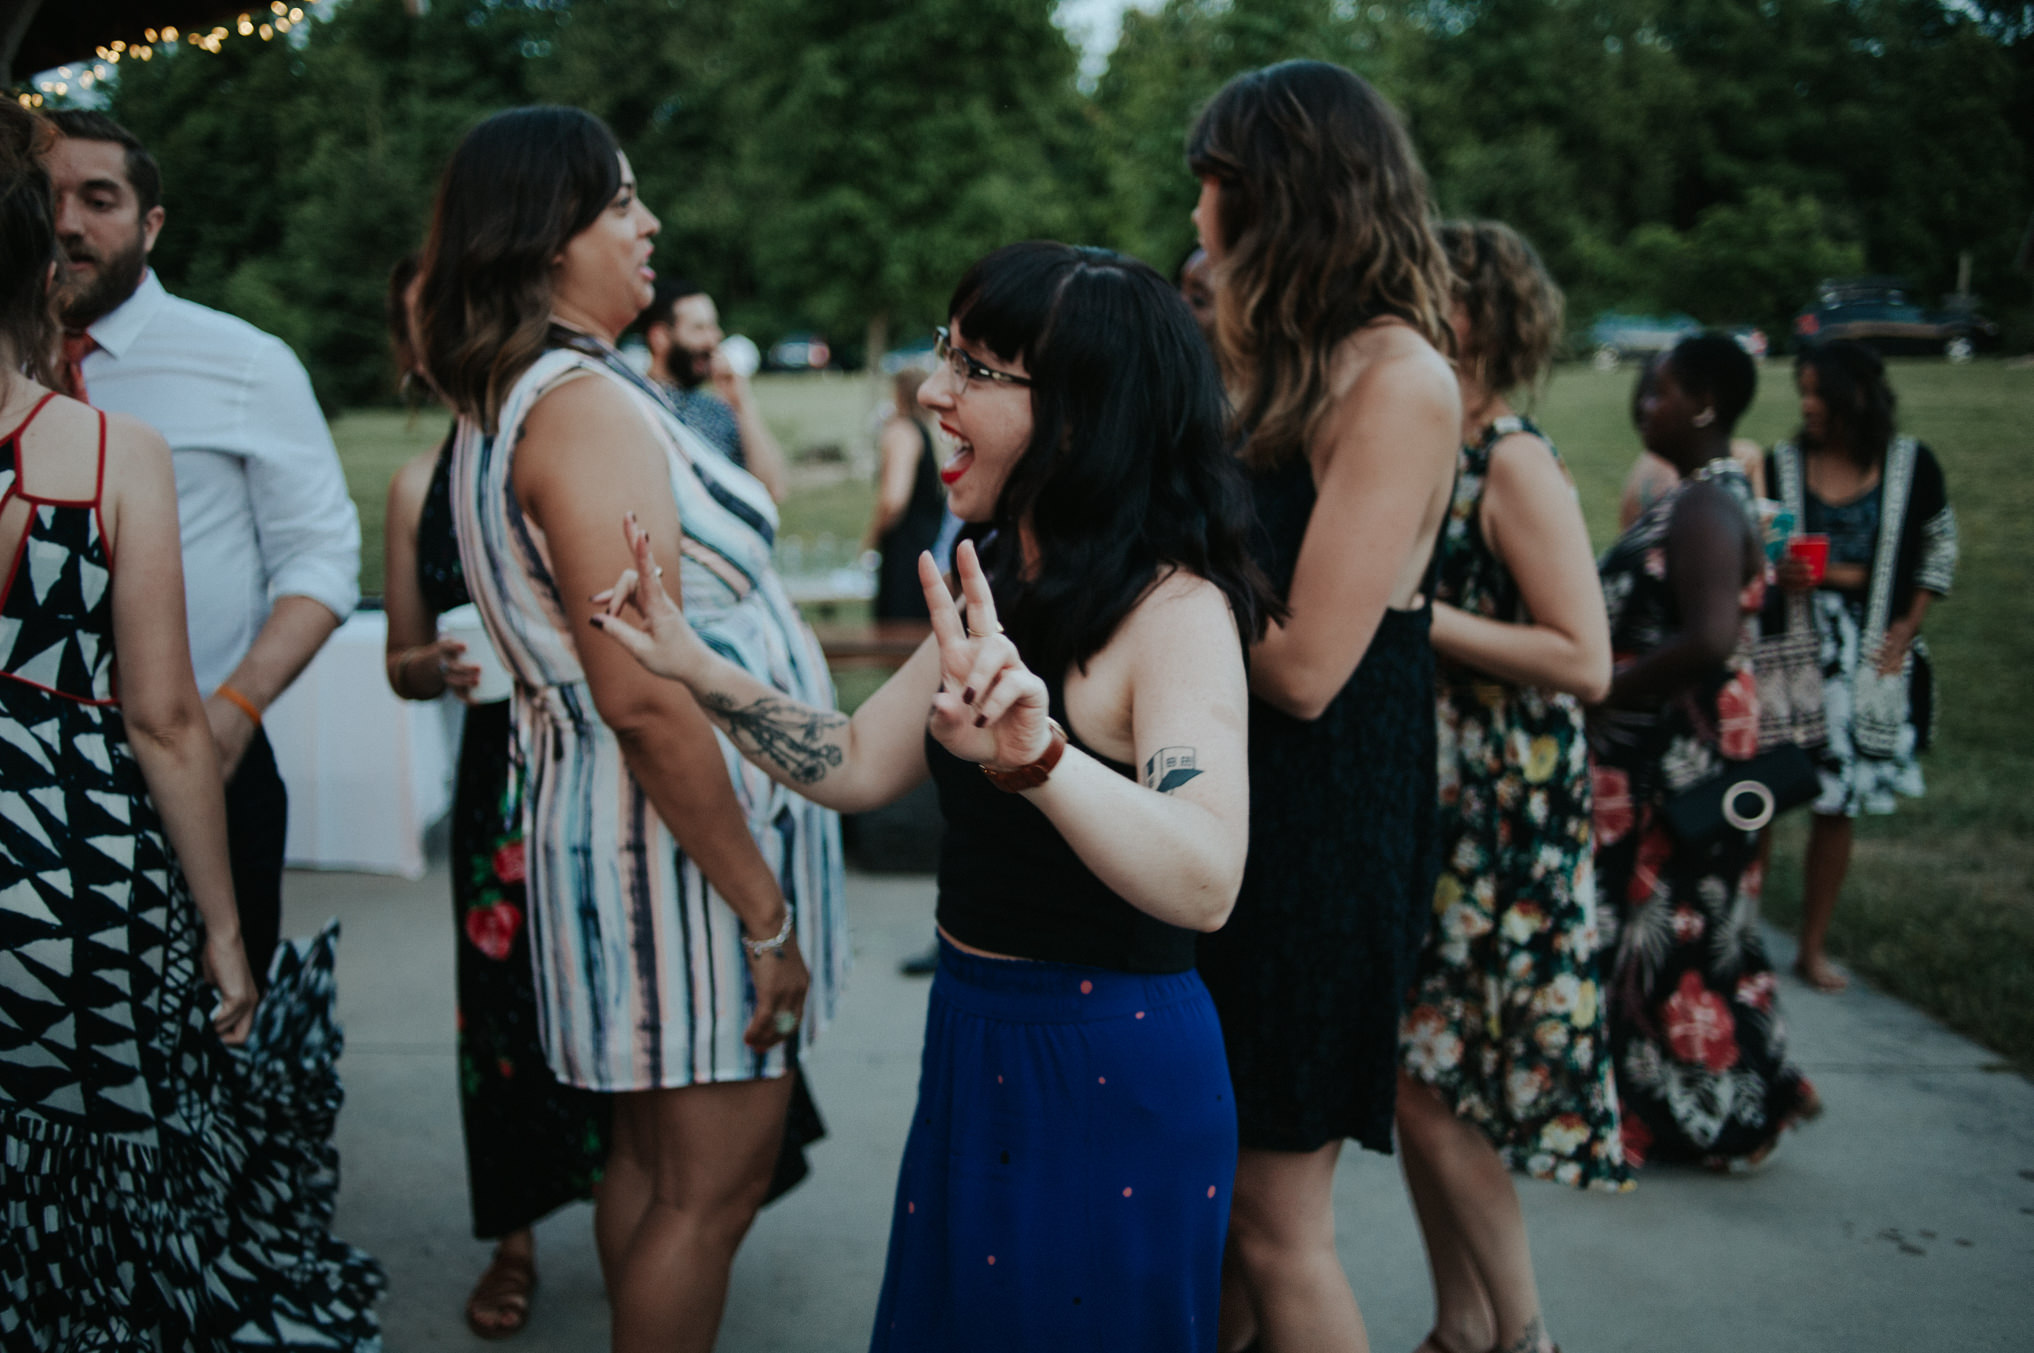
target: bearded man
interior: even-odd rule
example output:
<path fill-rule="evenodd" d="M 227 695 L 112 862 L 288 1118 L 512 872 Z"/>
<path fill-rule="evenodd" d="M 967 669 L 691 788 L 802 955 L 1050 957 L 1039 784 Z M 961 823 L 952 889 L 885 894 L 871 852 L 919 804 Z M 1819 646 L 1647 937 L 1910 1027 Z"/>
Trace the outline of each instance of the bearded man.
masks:
<path fill-rule="evenodd" d="M 263 979 L 278 935 L 288 798 L 260 719 L 358 602 L 360 531 L 332 440 L 302 365 L 283 342 L 233 317 L 170 295 L 147 264 L 165 221 L 158 164 L 134 135 L 100 112 L 68 109 L 48 116 L 60 134 L 48 158 L 65 263 L 59 296 L 68 374 L 77 397 L 103 410 L 136 416 L 162 432 L 173 450 L 192 659 L 224 774 L 233 877 L 249 965 Z"/>
<path fill-rule="evenodd" d="M 703 289 L 687 281 L 658 279 L 650 306 L 638 318 L 652 359 L 648 374 L 664 388 L 682 422 L 760 480 L 776 502 L 782 503 L 786 490 L 785 460 L 781 449 L 760 415 L 747 377 L 735 369 L 721 347 L 724 338 L 714 301 Z"/>

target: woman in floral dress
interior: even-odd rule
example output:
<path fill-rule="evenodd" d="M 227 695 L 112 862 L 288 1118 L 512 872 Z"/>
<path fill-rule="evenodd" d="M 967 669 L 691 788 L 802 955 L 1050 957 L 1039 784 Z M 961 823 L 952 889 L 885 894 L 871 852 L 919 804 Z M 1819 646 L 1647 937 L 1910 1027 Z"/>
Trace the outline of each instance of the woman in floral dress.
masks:
<path fill-rule="evenodd" d="M 1557 454 L 1504 398 L 1543 375 L 1561 335 L 1562 298 L 1528 243 L 1499 223 L 1447 223 L 1439 234 L 1453 266 L 1464 448 L 1436 576 L 1433 638 L 1437 654 L 1442 868 L 1434 898 L 1434 918 L 1404 1021 L 1396 1122 L 1407 1175 L 1431 1259 L 1437 1319 L 1425 1347 L 1438 1353 L 1550 1348 L 1512 1172 L 1607 1190 L 1628 1187 L 1594 960 L 1597 938 L 1588 765 L 1581 701 L 1601 698 L 1610 680 L 1610 639 L 1580 507 Z"/>
<path fill-rule="evenodd" d="M 1762 598 L 1764 574 L 1748 483 L 1729 453 L 1730 430 L 1750 402 L 1757 377 L 1750 360 L 1727 336 L 1705 335 L 1684 340 L 1659 367 L 1643 405 L 1642 436 L 1683 475 L 1680 484 L 1650 505 L 1599 561 L 1616 663 L 1609 699 L 1592 715 L 1597 876 L 1617 936 L 1605 979 L 1627 1160 L 1684 1160 L 1717 1165 L 1763 1159 L 1785 1127 L 1820 1110 L 1813 1087 L 1787 1059 L 1774 975 L 1759 935 L 1757 835 L 1731 828 L 1699 844 L 1676 840 L 1661 811 L 1672 795 L 1757 752 L 1758 706 L 1750 662 L 1750 616 Z"/>

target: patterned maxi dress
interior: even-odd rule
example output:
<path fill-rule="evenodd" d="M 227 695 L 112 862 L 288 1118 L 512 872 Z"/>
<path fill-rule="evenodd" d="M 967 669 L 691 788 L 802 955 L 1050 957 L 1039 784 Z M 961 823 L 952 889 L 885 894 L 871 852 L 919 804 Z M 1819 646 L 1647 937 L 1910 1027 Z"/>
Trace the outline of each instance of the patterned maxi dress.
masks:
<path fill-rule="evenodd" d="M 1748 589 L 1747 620 L 1736 652 L 1707 677 L 1652 710 L 1606 709 L 1591 720 L 1598 880 L 1614 942 L 1604 966 L 1625 1153 L 1631 1164 L 1676 1160 L 1715 1164 L 1754 1153 L 1772 1142 L 1802 1102 L 1809 1083 L 1786 1057 L 1786 1031 L 1777 1006 L 1777 983 L 1760 936 L 1756 834 L 1729 829 L 1700 846 L 1676 841 L 1661 811 L 1672 795 L 1757 752 L 1758 707 L 1750 660 L 1760 579 Z M 1652 504 L 1599 560 L 1615 658 L 1621 663 L 1655 650 L 1682 627 L 1666 561 L 1668 534 L 1685 482 Z M 1750 507 L 1749 483 L 1734 462 L 1719 460 L 1696 473 Z"/>
<path fill-rule="evenodd" d="M 520 788 L 514 773 L 510 703 L 505 700 L 465 708 L 452 820 L 452 888 L 455 913 L 458 1073 L 474 1234 L 490 1239 L 527 1227 L 567 1202 L 590 1197 L 606 1156 L 611 1107 L 605 1097 L 556 1081 L 538 1039 L 527 913 Z M 427 606 L 440 615 L 469 602 L 451 514 L 450 479 L 450 439 L 438 457 L 417 524 L 417 583 Z"/>
<path fill-rule="evenodd" d="M 1437 684 L 1442 869 L 1433 898 L 1434 917 L 1401 1033 L 1403 1062 L 1411 1076 L 1434 1087 L 1458 1116 L 1482 1129 L 1510 1169 L 1576 1186 L 1630 1187 L 1620 1141 L 1609 1042 L 1595 964 L 1599 943 L 1591 827 L 1590 773 L 1581 707 L 1572 695 L 1512 685 L 1443 661 Z M 1514 624 L 1528 620 L 1518 586 L 1484 538 L 1480 513 L 1492 452 L 1502 438 L 1521 431 L 1540 438 L 1539 430 L 1518 417 L 1495 421 L 1476 444 L 1463 447 L 1451 513 L 1443 531 L 1434 598 L 1474 615 Z"/>
<path fill-rule="evenodd" d="M 386 1280 L 370 1256 L 328 1235 L 338 1178 L 331 1135 L 342 1097 L 335 1067 L 342 1042 L 333 1019 L 336 922 L 314 939 L 281 946 L 248 1043 L 229 1050 L 209 1025 L 216 996 L 202 978 L 202 924 L 127 739 L 116 686 L 110 561 L 97 502 L 41 499 L 22 478 L 20 445 L 41 405 L 0 442 L 0 521 L 26 510 L 27 536 L 6 557 L 0 597 L 0 1351 L 317 1348 L 363 1352 L 381 1347 L 373 1306 Z"/>
<path fill-rule="evenodd" d="M 762 485 L 684 428 L 655 389 L 610 349 L 583 341 L 546 352 L 510 390 L 494 437 L 464 421 L 455 440 L 452 497 L 467 585 L 497 651 L 515 678 L 515 735 L 525 767 L 525 867 L 541 1041 L 552 1069 L 565 1083 L 612 1092 L 778 1076 L 786 1072 L 786 1044 L 759 1056 L 741 1042 L 755 1004 L 737 917 L 677 844 L 626 767 L 616 735 L 599 719 L 577 654 L 576 635 L 589 634 L 587 601 L 558 595 L 542 530 L 520 511 L 509 477 L 523 421 L 538 399 L 565 379 L 613 380 L 642 415 L 663 446 L 685 543 L 674 572 L 688 620 L 717 652 L 796 701 L 831 708 L 832 688 L 821 654 L 769 564 L 776 510 Z M 837 817 L 774 783 L 722 738 L 723 761 L 751 830 L 791 909 L 813 980 L 796 1050 L 805 1050 L 830 1019 L 847 964 L 841 852 Z"/>

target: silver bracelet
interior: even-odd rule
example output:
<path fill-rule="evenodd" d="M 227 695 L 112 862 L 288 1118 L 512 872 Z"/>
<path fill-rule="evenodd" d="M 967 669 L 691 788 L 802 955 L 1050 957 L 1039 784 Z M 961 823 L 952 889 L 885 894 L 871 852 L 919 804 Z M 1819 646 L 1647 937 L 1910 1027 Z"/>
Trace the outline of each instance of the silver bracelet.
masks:
<path fill-rule="evenodd" d="M 777 933 L 769 939 L 759 941 L 750 938 L 745 934 L 741 936 L 741 943 L 752 961 L 759 961 L 766 956 L 774 954 L 779 956 L 792 935 L 793 921 L 791 910 L 787 905 L 785 918 Z"/>

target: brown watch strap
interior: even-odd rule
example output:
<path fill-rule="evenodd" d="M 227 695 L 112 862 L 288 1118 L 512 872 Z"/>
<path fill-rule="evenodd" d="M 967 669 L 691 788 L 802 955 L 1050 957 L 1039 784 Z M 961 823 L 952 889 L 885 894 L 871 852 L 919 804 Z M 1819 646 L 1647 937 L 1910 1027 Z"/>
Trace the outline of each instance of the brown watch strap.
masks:
<path fill-rule="evenodd" d="M 1006 792 L 1019 792 L 1045 783 L 1063 755 L 1068 741 L 1066 731 L 1055 720 L 1048 718 L 1047 722 L 1050 735 L 1047 748 L 1030 764 L 1005 770 L 997 770 L 984 763 L 979 768 L 992 785 Z"/>

